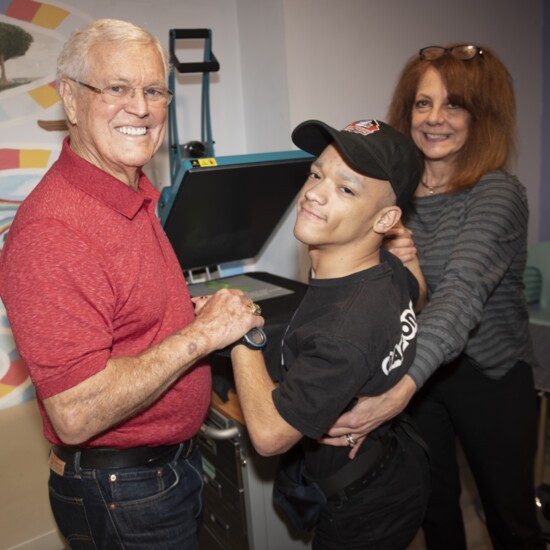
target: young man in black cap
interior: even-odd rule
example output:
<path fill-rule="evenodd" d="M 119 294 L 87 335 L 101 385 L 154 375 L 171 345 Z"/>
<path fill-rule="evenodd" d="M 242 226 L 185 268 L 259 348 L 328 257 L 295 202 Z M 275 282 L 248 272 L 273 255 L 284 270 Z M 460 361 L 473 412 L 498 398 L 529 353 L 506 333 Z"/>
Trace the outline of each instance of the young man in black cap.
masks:
<path fill-rule="evenodd" d="M 284 453 L 300 441 L 305 459 L 304 479 L 316 482 L 297 491 L 305 494 L 313 488 L 323 491 L 312 498 L 318 505 L 309 510 L 309 525 L 316 524 L 312 548 L 378 548 L 405 549 L 419 530 L 428 498 L 428 457 L 411 427 L 394 420 L 384 424 L 358 446 L 352 434 L 345 435 L 352 450 L 318 443 L 337 417 L 352 405 L 357 396 L 382 394 L 405 374 L 415 354 L 416 320 L 414 310 L 421 294 L 417 280 L 396 257 L 380 247 L 385 234 L 400 221 L 401 211 L 412 195 L 420 178 L 421 163 L 413 142 L 379 120 L 355 121 L 340 132 L 319 121 L 306 121 L 293 130 L 292 139 L 298 147 L 317 156 L 297 201 L 296 238 L 308 246 L 311 268 L 308 290 L 285 335 L 283 347 L 284 377 L 277 386 L 270 378 L 262 354 L 239 341 L 230 350 L 238 395 L 253 445 L 262 456 Z M 288 481 L 288 471 L 281 471 L 278 478 Z M 290 489 L 276 484 L 276 493 Z M 302 514 L 306 507 L 303 501 L 298 508 Z"/>

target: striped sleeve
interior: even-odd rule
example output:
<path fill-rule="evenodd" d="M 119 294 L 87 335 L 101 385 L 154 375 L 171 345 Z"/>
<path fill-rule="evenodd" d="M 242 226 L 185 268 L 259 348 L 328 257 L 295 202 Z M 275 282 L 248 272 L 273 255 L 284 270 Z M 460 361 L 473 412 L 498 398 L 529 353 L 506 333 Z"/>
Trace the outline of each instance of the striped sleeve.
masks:
<path fill-rule="evenodd" d="M 436 238 L 432 235 L 430 239 L 430 255 L 446 257 L 443 270 L 426 306 L 419 316 L 419 328 L 416 359 L 408 372 L 418 387 L 422 386 L 438 367 L 455 359 L 478 334 L 499 332 L 497 316 L 491 314 L 504 308 L 515 309 L 514 294 L 521 312 L 521 297 L 515 289 L 506 290 L 506 285 L 513 286 L 513 279 L 521 278 L 525 256 L 528 215 L 528 209 L 525 189 L 516 179 L 501 172 L 495 172 L 484 176 L 472 190 L 454 195 L 446 208 L 452 207 L 458 215 L 446 217 L 439 225 Z M 493 351 L 508 359 L 515 351 L 506 348 L 514 345 L 513 340 L 507 345 L 499 338 L 499 349 Z M 474 345 L 474 351 L 492 345 L 488 342 L 480 342 Z M 515 286 L 522 285 L 516 279 Z M 495 364 L 500 358 L 494 357 Z"/>

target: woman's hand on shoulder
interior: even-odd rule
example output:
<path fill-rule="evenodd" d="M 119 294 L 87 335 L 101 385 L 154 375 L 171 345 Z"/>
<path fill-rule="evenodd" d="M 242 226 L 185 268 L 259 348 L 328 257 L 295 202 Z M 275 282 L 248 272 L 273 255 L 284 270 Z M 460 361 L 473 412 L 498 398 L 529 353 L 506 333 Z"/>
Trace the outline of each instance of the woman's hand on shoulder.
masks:
<path fill-rule="evenodd" d="M 417 256 L 417 250 L 415 246 L 412 231 L 407 228 L 400 222 L 385 234 L 383 242 L 383 247 L 401 259 L 402 263 L 405 265 L 410 262 L 415 260 Z"/>
<path fill-rule="evenodd" d="M 406 228 L 401 222 L 385 234 L 383 244 L 384 248 L 391 252 L 401 260 L 404 266 L 408 268 L 417 279 L 419 286 L 419 296 L 414 308 L 416 313 L 422 310 L 427 301 L 427 285 L 421 269 L 416 247 L 415 246 L 412 231 Z"/>

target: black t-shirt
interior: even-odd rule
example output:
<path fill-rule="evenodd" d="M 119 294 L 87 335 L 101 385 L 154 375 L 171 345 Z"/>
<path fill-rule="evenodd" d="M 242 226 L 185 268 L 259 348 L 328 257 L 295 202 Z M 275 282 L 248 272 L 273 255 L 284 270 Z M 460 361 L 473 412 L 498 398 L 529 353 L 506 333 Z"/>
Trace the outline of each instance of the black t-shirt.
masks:
<path fill-rule="evenodd" d="M 414 357 L 417 326 L 413 306 L 418 297 L 418 284 L 413 276 L 393 254 L 381 249 L 381 263 L 371 268 L 342 278 L 330 279 L 311 279 L 305 296 L 290 324 L 284 339 L 283 350 L 283 380 L 273 392 L 274 403 L 280 415 L 305 436 L 306 464 L 309 475 L 318 478 L 326 477 L 348 462 L 349 448 L 319 445 L 314 441 L 325 433 L 340 414 L 350 407 L 357 396 L 382 394 L 397 383 L 406 372 Z M 382 426 L 369 436 L 371 440 L 387 430 L 389 426 Z M 364 444 L 359 453 L 368 452 L 369 446 Z"/>

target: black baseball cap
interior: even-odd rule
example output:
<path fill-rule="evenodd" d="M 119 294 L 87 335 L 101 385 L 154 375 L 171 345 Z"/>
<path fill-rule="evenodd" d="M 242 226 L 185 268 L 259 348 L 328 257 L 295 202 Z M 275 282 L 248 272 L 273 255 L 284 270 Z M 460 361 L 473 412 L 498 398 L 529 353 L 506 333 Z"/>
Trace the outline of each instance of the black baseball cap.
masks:
<path fill-rule="evenodd" d="M 412 140 L 382 121 L 368 119 L 351 123 L 339 131 L 318 120 L 308 120 L 298 125 L 291 134 L 295 146 L 318 157 L 327 146 L 334 142 L 346 163 L 355 171 L 372 178 L 389 181 L 396 196 L 396 204 L 403 209 L 412 197 L 420 179 L 422 168 L 422 162 L 420 152 Z"/>

